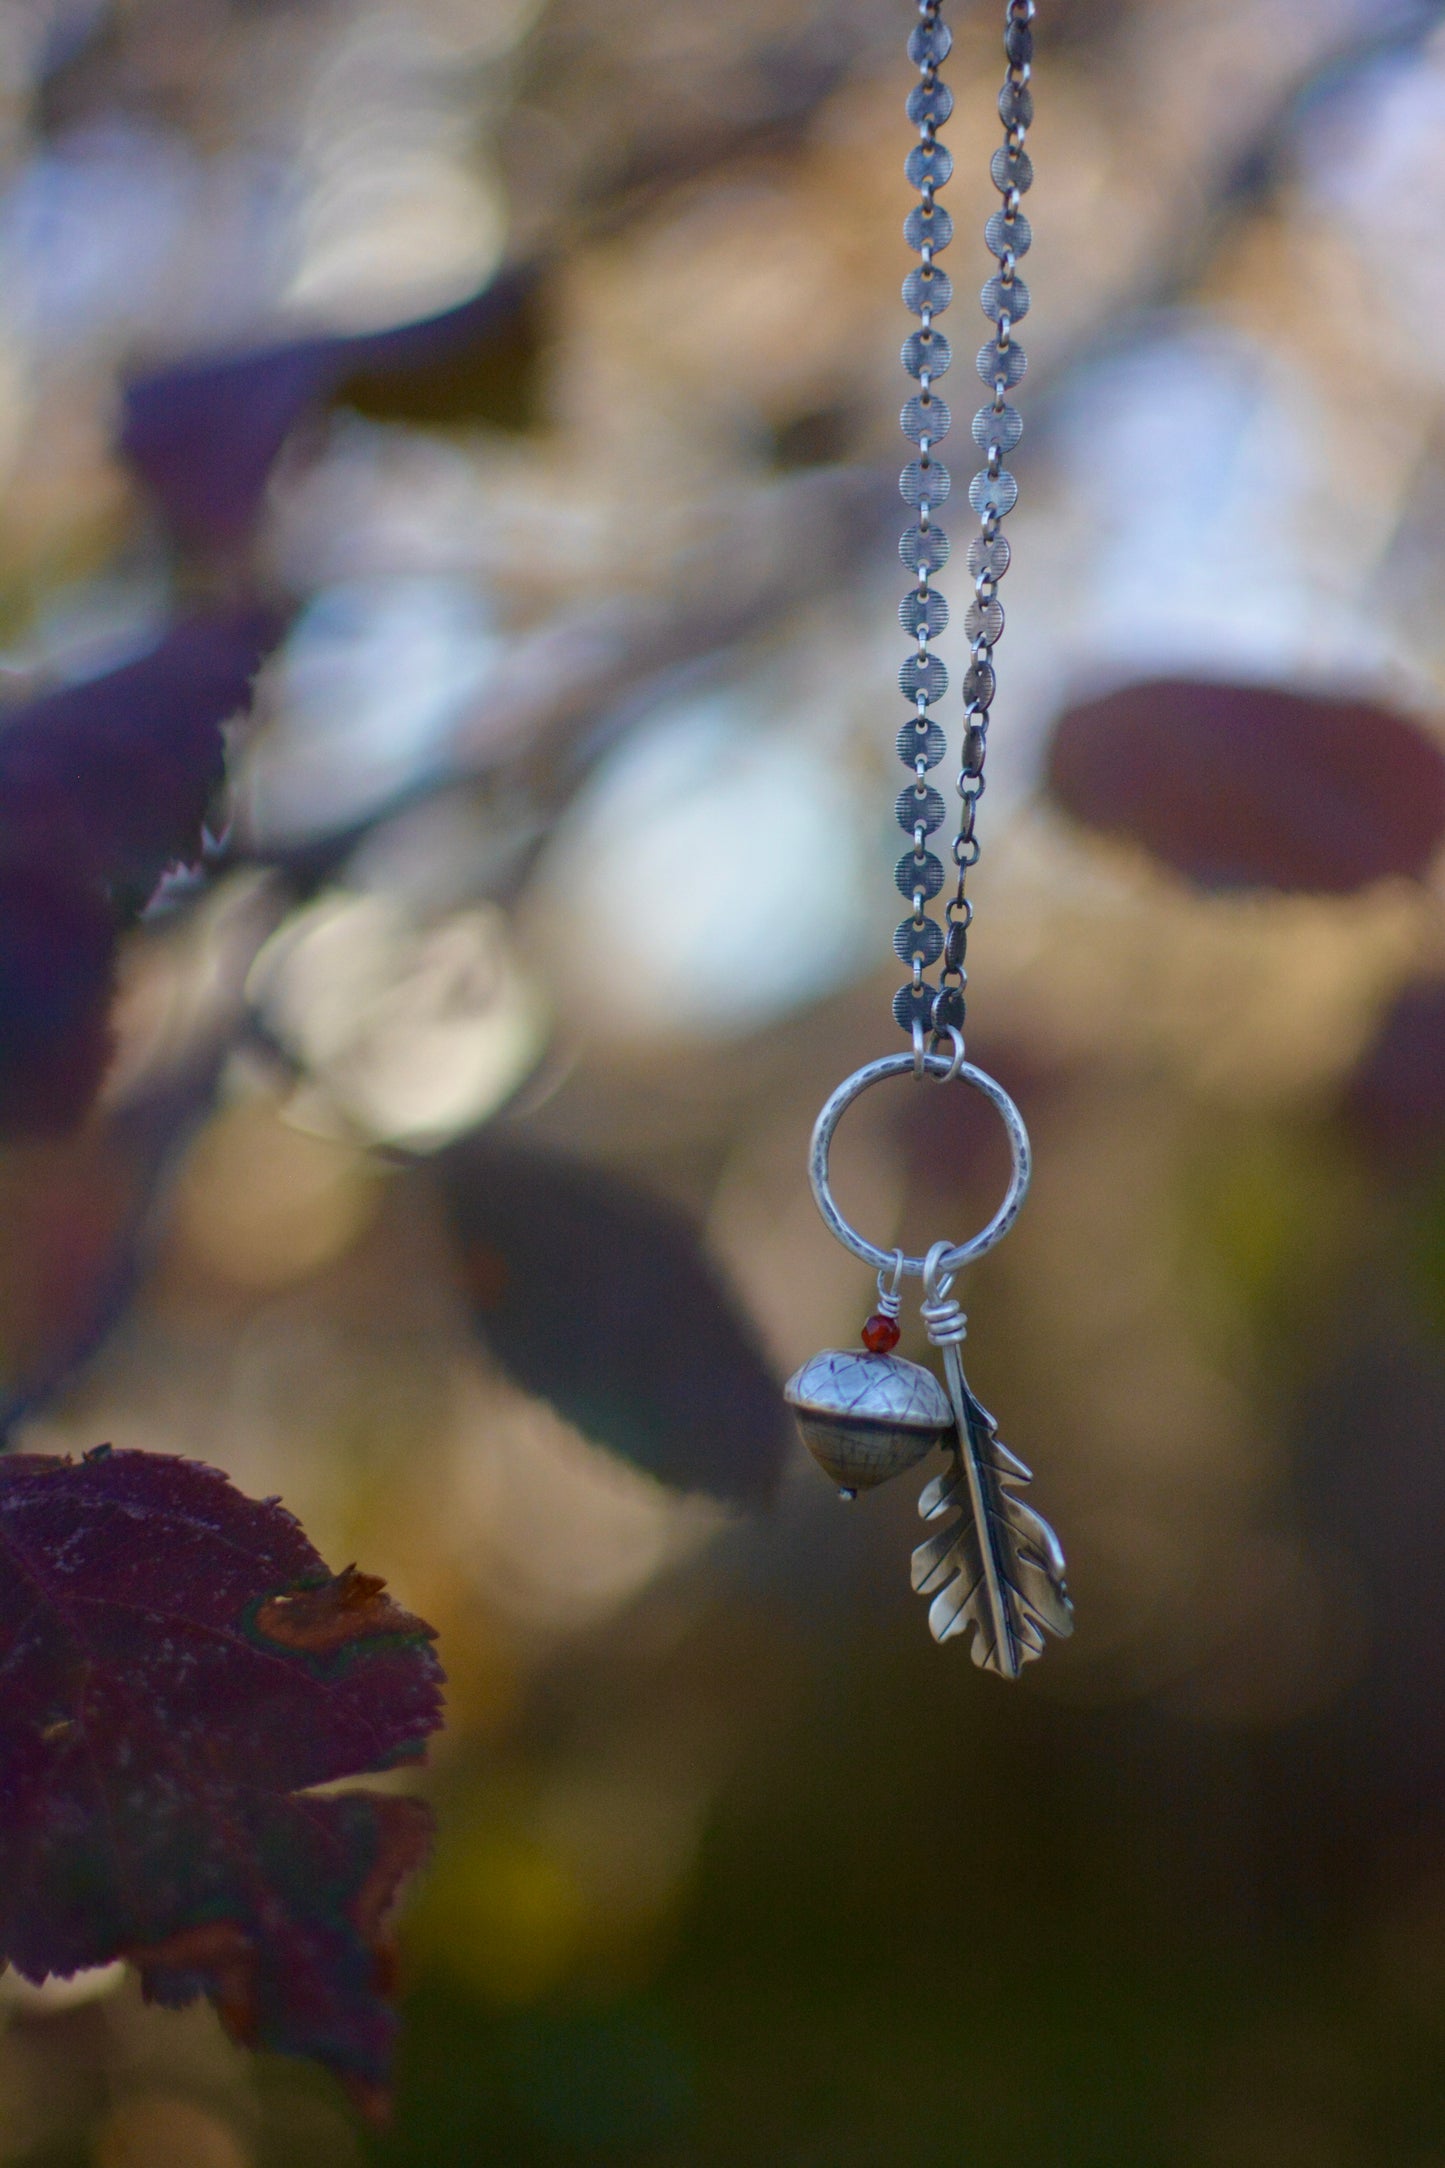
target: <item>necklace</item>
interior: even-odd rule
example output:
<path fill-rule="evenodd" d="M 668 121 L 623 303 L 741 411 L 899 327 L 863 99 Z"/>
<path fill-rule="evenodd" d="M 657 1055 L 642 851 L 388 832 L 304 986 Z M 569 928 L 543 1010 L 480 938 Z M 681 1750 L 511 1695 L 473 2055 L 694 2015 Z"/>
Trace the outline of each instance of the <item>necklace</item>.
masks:
<path fill-rule="evenodd" d="M 1024 1200 L 1032 1166 L 1023 1118 L 1002 1085 L 964 1058 L 965 960 L 972 910 L 965 884 L 980 851 L 976 827 L 996 680 L 992 656 L 1005 622 L 997 591 L 1011 559 L 1002 524 L 1017 500 L 1017 483 L 1003 462 L 1022 436 L 1022 420 L 1009 400 L 1027 365 L 1013 332 L 1030 303 L 1018 266 L 1032 239 L 1020 202 L 1033 180 L 1025 140 L 1033 115 L 1031 68 L 1035 0 L 1008 0 L 1004 37 L 1007 71 L 998 106 L 1005 133 L 990 170 L 1003 202 L 986 223 L 985 242 L 997 265 L 980 296 L 993 333 L 978 353 L 978 374 L 992 398 L 973 419 L 973 440 L 985 461 L 967 493 L 979 525 L 966 560 L 975 592 L 964 623 L 970 646 L 958 791 L 962 810 L 952 848 L 955 876 L 941 924 L 928 911 L 945 887 L 944 867 L 928 842 L 946 819 L 945 800 L 927 778 L 947 754 L 945 732 L 929 712 L 947 690 L 947 672 L 929 645 L 948 625 L 948 605 L 932 583 L 949 556 L 948 538 L 932 517 L 950 494 L 950 476 L 934 450 L 950 429 L 949 408 L 934 386 L 951 365 L 951 347 L 936 322 L 952 298 L 951 281 L 935 260 L 952 238 L 954 222 L 935 196 L 953 172 L 953 157 L 936 133 L 952 112 L 954 97 L 937 72 L 953 43 L 938 0 L 921 0 L 907 49 L 920 74 L 906 107 L 920 134 L 904 169 L 920 200 L 905 219 L 905 238 L 921 259 L 904 281 L 903 300 L 920 322 L 904 343 L 901 362 L 917 386 L 902 410 L 901 427 L 916 449 L 899 482 L 916 522 L 903 533 L 899 555 L 916 580 L 900 604 L 900 623 L 917 645 L 900 670 L 900 690 L 915 712 L 898 733 L 898 756 L 914 777 L 896 802 L 899 825 L 912 839 L 896 870 L 896 886 L 912 907 L 894 937 L 894 951 L 912 974 L 893 999 L 893 1018 L 911 1040 L 911 1050 L 873 1060 L 844 1081 L 825 1102 L 813 1132 L 808 1173 L 829 1232 L 878 1273 L 878 1308 L 862 1327 L 862 1350 L 823 1352 L 804 1365 L 784 1388 L 806 1444 L 847 1500 L 914 1465 L 937 1443 L 948 1451 L 948 1466 L 921 1493 L 921 1517 L 944 1525 L 913 1552 L 912 1586 L 932 1599 L 928 1622 L 938 1642 L 974 1629 L 973 1661 L 1009 1678 L 1044 1650 L 1044 1630 L 1065 1636 L 1073 1627 L 1062 1553 L 1053 1532 L 1019 1494 L 1030 1473 L 997 1437 L 996 1424 L 966 1384 L 961 1353 L 967 1322 L 951 1287 L 958 1272 L 1006 1235 Z M 908 1075 L 977 1089 L 1001 1115 L 1010 1147 L 1013 1173 L 1003 1203 L 985 1228 L 963 1244 L 937 1240 L 921 1258 L 878 1249 L 852 1228 L 835 1203 L 829 1179 L 830 1148 L 840 1118 L 861 1094 L 883 1080 Z M 922 1280 L 921 1311 L 930 1342 L 941 1351 L 944 1377 L 896 1355 L 903 1281 Z"/>

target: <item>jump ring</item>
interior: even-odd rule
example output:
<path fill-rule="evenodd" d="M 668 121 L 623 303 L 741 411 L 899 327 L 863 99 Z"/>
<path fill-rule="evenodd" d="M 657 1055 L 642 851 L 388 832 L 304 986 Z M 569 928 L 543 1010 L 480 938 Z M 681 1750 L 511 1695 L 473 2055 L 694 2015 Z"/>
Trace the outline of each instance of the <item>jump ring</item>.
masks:
<path fill-rule="evenodd" d="M 895 1265 L 897 1254 L 870 1243 L 848 1224 L 833 1198 L 829 1176 L 829 1159 L 833 1137 L 842 1115 L 862 1093 L 880 1081 L 913 1073 L 925 1073 L 943 1081 L 960 1081 L 978 1090 L 994 1105 L 1005 1125 L 1012 1159 L 1011 1178 L 1005 1198 L 992 1219 L 975 1237 L 953 1248 L 940 1260 L 942 1271 L 952 1275 L 994 1247 L 1010 1229 L 1024 1202 L 1031 1176 L 1031 1149 L 1022 1116 L 1007 1092 L 990 1075 L 953 1055 L 923 1052 L 921 1071 L 916 1072 L 917 1038 L 914 1052 L 885 1056 L 861 1068 L 836 1088 L 821 1110 L 814 1128 L 809 1155 L 809 1175 L 814 1197 L 826 1225 L 844 1247 L 876 1270 L 895 1269 L 916 1279 L 923 1276 L 925 1259 L 905 1256 Z"/>
<path fill-rule="evenodd" d="M 965 1065 L 965 1046 L 962 1031 L 955 1025 L 949 1024 L 941 1030 L 935 1029 L 933 1036 L 934 1044 L 930 1051 L 937 1052 L 937 1042 L 947 1033 L 951 1040 L 953 1049 L 951 1061 L 947 1074 L 942 1080 L 946 1082 L 956 1081 Z"/>

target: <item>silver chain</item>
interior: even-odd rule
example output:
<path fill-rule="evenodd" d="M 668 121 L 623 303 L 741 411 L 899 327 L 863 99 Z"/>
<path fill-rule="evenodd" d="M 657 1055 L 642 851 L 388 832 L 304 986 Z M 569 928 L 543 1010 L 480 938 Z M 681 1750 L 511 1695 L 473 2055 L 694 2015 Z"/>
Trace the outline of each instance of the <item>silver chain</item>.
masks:
<path fill-rule="evenodd" d="M 973 421 L 973 440 L 987 462 L 970 484 L 969 501 L 981 524 L 967 557 L 975 594 L 964 622 L 971 653 L 963 688 L 965 715 L 958 789 L 962 811 L 952 850 L 957 883 L 945 906 L 946 932 L 926 909 L 944 886 L 944 867 L 927 842 L 947 816 L 944 801 L 927 777 L 946 755 L 946 738 L 928 711 L 947 692 L 947 669 L 929 646 L 948 625 L 948 604 L 930 582 L 949 558 L 949 540 L 932 516 L 950 494 L 950 473 L 933 451 L 950 429 L 949 407 L 933 388 L 951 364 L 951 346 L 934 321 L 952 301 L 952 283 L 934 260 L 953 237 L 953 219 L 934 198 L 953 172 L 953 157 L 936 135 L 953 110 L 953 95 L 937 74 L 953 43 L 938 0 L 921 0 L 907 51 L 921 73 L 906 108 L 920 135 L 904 169 L 921 199 L 905 220 L 905 238 L 922 259 L 904 281 L 903 300 L 921 323 L 903 345 L 902 365 L 919 386 L 902 409 L 901 428 L 918 450 L 900 478 L 900 491 L 917 516 L 900 541 L 901 560 L 917 579 L 900 606 L 901 625 L 917 644 L 900 671 L 900 689 L 915 711 L 898 735 L 898 756 L 915 774 L 897 801 L 897 820 L 913 842 L 896 867 L 896 885 L 913 907 L 894 935 L 895 952 L 913 974 L 893 999 L 894 1018 L 920 1049 L 925 1037 L 961 1032 L 965 1017 L 966 953 L 972 906 L 966 894 L 967 872 L 978 860 L 977 809 L 983 790 L 989 719 L 996 683 L 992 656 L 1005 622 L 997 591 L 1011 557 L 1001 526 L 1017 499 L 1017 483 L 1003 463 L 1022 435 L 1022 419 L 1007 397 L 1025 375 L 1026 359 L 1012 332 L 1029 308 L 1028 290 L 1016 269 L 1032 238 L 1019 204 L 1034 177 L 1024 142 L 1034 113 L 1030 84 L 1035 0 L 1008 0 L 1004 36 L 1007 72 L 998 105 L 1006 136 L 990 166 L 1003 205 L 988 221 L 984 239 L 998 266 L 982 290 L 981 303 L 995 330 L 976 358 L 979 376 L 993 397 Z M 924 975 L 942 960 L 936 987 Z"/>

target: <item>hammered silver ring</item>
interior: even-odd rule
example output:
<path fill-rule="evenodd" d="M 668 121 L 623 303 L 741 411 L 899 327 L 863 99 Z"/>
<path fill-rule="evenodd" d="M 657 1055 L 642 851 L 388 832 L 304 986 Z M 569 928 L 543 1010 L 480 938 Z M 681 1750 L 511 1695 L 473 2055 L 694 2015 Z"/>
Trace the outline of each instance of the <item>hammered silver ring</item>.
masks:
<path fill-rule="evenodd" d="M 1015 1103 L 999 1083 L 980 1068 L 939 1052 L 923 1056 L 924 1072 L 942 1081 L 961 1081 L 980 1091 L 995 1107 L 1004 1123 L 1012 1157 L 1012 1174 L 1005 1198 L 990 1222 L 970 1240 L 950 1249 L 941 1264 L 943 1274 L 952 1274 L 992 1249 L 1012 1227 L 1027 1194 L 1032 1172 L 1031 1148 L 1024 1122 Z M 874 1246 L 852 1228 L 834 1201 L 829 1178 L 829 1159 L 833 1137 L 842 1114 L 873 1084 L 895 1077 L 914 1074 L 915 1056 L 910 1052 L 883 1057 L 862 1067 L 836 1088 L 820 1111 L 812 1136 L 809 1155 L 809 1178 L 815 1200 L 828 1229 L 855 1256 L 879 1270 L 893 1270 L 899 1251 Z M 921 1279 L 925 1268 L 923 1258 L 903 1257 L 901 1272 Z"/>

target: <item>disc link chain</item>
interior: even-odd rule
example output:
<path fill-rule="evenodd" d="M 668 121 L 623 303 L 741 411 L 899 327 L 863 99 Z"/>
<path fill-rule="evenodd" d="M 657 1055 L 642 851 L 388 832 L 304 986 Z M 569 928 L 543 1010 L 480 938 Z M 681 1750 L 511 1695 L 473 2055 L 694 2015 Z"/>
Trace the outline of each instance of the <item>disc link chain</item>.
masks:
<path fill-rule="evenodd" d="M 971 655 L 963 686 L 965 714 L 958 785 L 961 818 L 952 844 L 953 884 L 941 926 L 926 909 L 946 885 L 944 867 L 928 840 L 947 818 L 943 798 L 927 778 L 947 753 L 945 733 L 929 712 L 948 689 L 948 671 L 929 645 L 948 625 L 948 605 L 931 581 L 950 556 L 949 540 L 932 516 L 950 495 L 951 477 L 934 450 L 950 429 L 950 409 L 933 387 L 952 363 L 951 346 L 934 321 L 952 301 L 952 283 L 934 259 L 953 237 L 953 219 L 934 198 L 953 172 L 953 156 L 936 134 L 952 112 L 954 97 L 937 73 L 953 42 L 938 0 L 921 0 L 908 50 L 921 75 L 906 104 L 920 137 L 904 168 L 921 201 L 905 219 L 905 238 L 922 259 L 903 282 L 903 302 L 921 321 L 902 347 L 902 365 L 919 386 L 903 408 L 900 425 L 917 450 L 900 477 L 900 491 L 917 520 L 901 537 L 900 557 L 916 580 L 900 605 L 900 621 L 917 646 L 900 671 L 900 689 L 915 711 L 898 735 L 898 758 L 915 773 L 897 800 L 897 820 L 913 842 L 896 867 L 896 884 L 913 909 L 895 932 L 894 951 L 913 974 L 893 999 L 894 1019 L 915 1038 L 962 1030 L 965 1015 L 967 937 L 973 909 L 966 892 L 967 874 L 978 858 L 977 811 L 983 788 L 990 711 L 996 688 L 993 653 L 1005 625 L 998 590 L 1011 556 L 1001 525 L 1017 502 L 1017 483 L 1003 462 L 1022 437 L 1022 418 L 1008 398 L 1025 373 L 1026 357 L 1013 332 L 1030 304 L 1017 264 L 1031 245 L 1031 229 L 1019 206 L 1034 177 L 1025 144 L 1034 109 L 1030 84 L 1035 0 L 1007 0 L 1004 37 L 1007 71 L 997 106 L 1006 135 L 990 166 L 1003 205 L 988 220 L 984 239 L 997 264 L 980 297 L 994 333 L 977 355 L 977 371 L 992 399 L 973 418 L 972 439 L 986 462 L 969 486 L 969 504 L 981 524 L 966 559 L 975 594 L 964 622 Z M 936 985 L 925 975 L 941 963 Z"/>

